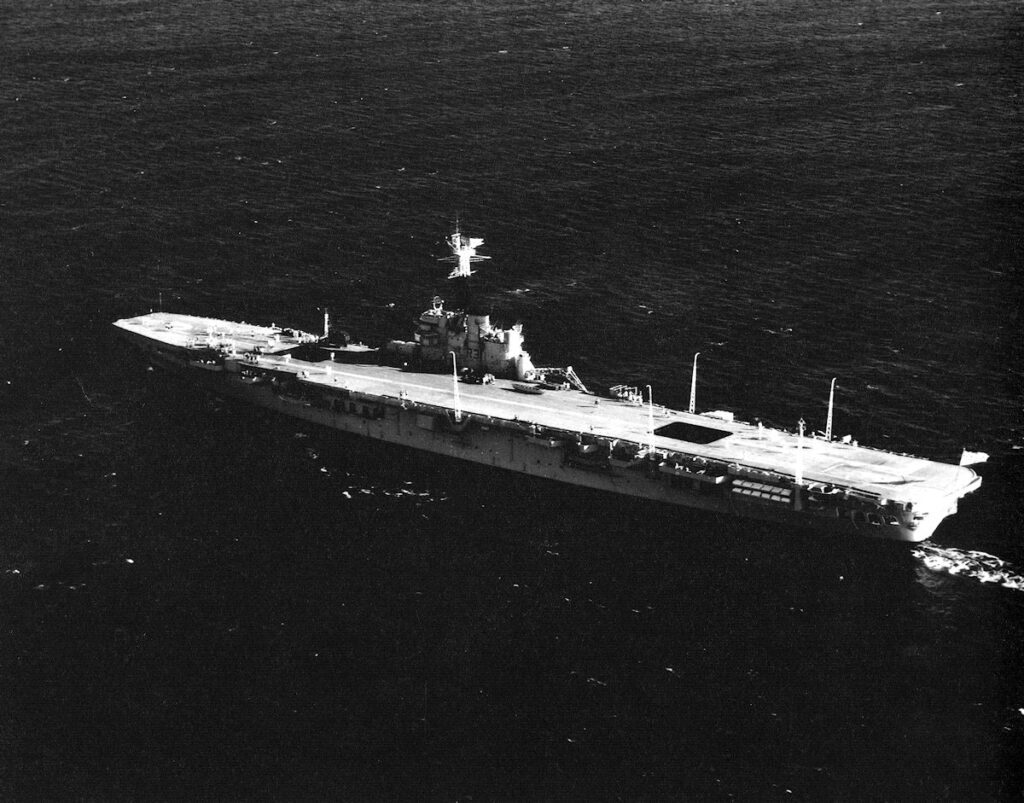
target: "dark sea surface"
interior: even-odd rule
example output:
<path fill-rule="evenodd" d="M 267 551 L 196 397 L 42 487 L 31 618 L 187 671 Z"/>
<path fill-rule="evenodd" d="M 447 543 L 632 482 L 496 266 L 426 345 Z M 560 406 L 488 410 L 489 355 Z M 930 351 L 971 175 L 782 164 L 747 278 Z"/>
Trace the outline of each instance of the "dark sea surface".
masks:
<path fill-rule="evenodd" d="M 1021 294 L 1024 11 L 1013 1 L 479 2 L 0 0 L 0 797 L 7 800 L 985 800 L 1020 799 L 1024 750 L 1024 547 Z M 701 351 L 700 409 L 724 408 L 780 426 L 823 428 L 830 378 L 838 377 L 836 429 L 870 445 L 956 462 L 963 447 L 990 453 L 983 486 L 924 546 L 858 542 L 584 492 L 302 428 L 199 393 L 151 371 L 116 340 L 110 322 L 154 308 L 316 329 L 323 304 L 364 340 L 403 336 L 435 292 L 445 293 L 444 240 L 456 215 L 493 258 L 478 276 L 499 322 L 522 321 L 535 362 L 573 365 L 591 386 L 652 383 L 656 402 L 685 405 L 692 353 Z"/>

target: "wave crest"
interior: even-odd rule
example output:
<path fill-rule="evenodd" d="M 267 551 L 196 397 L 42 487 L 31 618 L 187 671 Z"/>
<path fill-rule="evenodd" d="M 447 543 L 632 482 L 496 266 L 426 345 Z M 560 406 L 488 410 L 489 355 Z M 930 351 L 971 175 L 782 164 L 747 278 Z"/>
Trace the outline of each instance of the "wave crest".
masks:
<path fill-rule="evenodd" d="M 1024 576 L 1016 567 L 1004 560 L 993 555 L 980 551 L 941 547 L 931 544 L 918 544 L 913 551 L 914 556 L 930 571 L 971 578 L 983 583 L 993 583 L 1012 590 L 1024 591 Z"/>

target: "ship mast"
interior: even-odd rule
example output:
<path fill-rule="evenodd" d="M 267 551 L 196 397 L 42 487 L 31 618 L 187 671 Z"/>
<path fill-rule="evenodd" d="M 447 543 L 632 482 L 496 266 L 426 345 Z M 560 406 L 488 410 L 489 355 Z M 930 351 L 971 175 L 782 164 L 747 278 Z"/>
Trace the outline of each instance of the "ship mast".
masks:
<path fill-rule="evenodd" d="M 646 387 L 648 394 L 648 449 L 650 454 L 653 454 L 655 450 L 654 437 L 654 417 L 653 394 L 652 386 L 648 384 Z"/>
<path fill-rule="evenodd" d="M 452 381 L 453 391 L 454 413 L 454 419 L 455 423 L 461 423 L 462 419 L 462 414 L 458 384 L 459 376 L 458 378 L 457 359 L 456 355 L 453 350 L 450 354 L 452 359 Z"/>
<path fill-rule="evenodd" d="M 827 420 L 825 432 L 824 436 L 826 441 L 831 441 L 832 437 L 833 414 L 834 400 L 834 395 L 836 383 L 836 378 L 832 378 L 828 407 Z"/>
<path fill-rule="evenodd" d="M 700 351 L 694 354 L 691 380 L 691 385 L 688 412 L 692 414 L 695 413 L 696 392 L 697 370 L 697 359 L 700 355 Z"/>
<path fill-rule="evenodd" d="M 805 422 L 802 416 L 798 423 L 797 451 L 794 484 L 792 488 L 794 509 L 798 511 L 803 510 L 802 488 L 804 484 L 804 460 L 803 456 L 804 442 Z"/>
<path fill-rule="evenodd" d="M 803 454 L 804 442 L 805 422 L 802 417 L 798 423 L 797 455 L 796 459 L 795 478 L 795 485 L 801 486 L 804 480 L 803 475 Z"/>
<path fill-rule="evenodd" d="M 485 243 L 482 238 L 473 238 L 463 235 L 460 230 L 459 223 L 457 218 L 454 231 L 446 241 L 452 253 L 452 256 L 442 258 L 443 261 L 451 261 L 457 264 L 447 278 L 467 278 L 475 272 L 471 268 L 472 263 L 490 259 L 490 257 L 477 254 L 476 249 Z"/>

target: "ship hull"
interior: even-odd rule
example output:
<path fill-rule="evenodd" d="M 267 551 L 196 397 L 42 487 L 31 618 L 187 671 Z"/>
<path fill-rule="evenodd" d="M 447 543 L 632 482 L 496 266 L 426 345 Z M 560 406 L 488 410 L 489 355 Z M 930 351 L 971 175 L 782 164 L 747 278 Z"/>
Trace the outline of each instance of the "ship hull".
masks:
<path fill-rule="evenodd" d="M 187 351 L 166 348 L 132 332 L 125 333 L 129 340 L 148 355 L 151 363 L 215 394 L 230 397 L 286 416 L 350 435 L 385 442 L 484 466 L 567 484 L 679 506 L 768 521 L 806 531 L 916 542 L 929 538 L 942 518 L 933 516 L 915 523 L 872 523 L 865 516 L 813 514 L 804 509 L 795 509 L 792 498 L 771 494 L 737 493 L 735 488 L 720 488 L 696 475 L 668 476 L 655 464 L 644 460 L 613 460 L 601 455 L 594 457 L 570 443 L 552 438 L 525 436 L 523 431 L 490 425 L 484 419 L 468 416 L 458 423 L 449 411 L 440 413 L 414 405 L 406 406 L 390 397 L 328 400 L 290 394 L 273 383 L 238 371 L 209 371 L 191 365 Z"/>

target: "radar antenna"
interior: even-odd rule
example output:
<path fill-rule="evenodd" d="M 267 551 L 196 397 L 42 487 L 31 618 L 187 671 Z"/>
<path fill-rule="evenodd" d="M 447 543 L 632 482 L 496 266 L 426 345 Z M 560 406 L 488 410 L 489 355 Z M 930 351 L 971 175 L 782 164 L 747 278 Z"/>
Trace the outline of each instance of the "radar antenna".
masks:
<path fill-rule="evenodd" d="M 485 243 L 483 239 L 467 237 L 461 233 L 458 220 L 456 220 L 455 230 L 446 241 L 452 253 L 449 257 L 441 258 L 441 261 L 457 262 L 456 266 L 447 278 L 460 278 L 469 276 L 474 272 L 470 267 L 472 263 L 490 259 L 490 257 L 476 254 L 476 249 Z"/>

